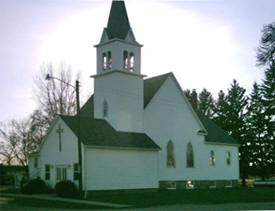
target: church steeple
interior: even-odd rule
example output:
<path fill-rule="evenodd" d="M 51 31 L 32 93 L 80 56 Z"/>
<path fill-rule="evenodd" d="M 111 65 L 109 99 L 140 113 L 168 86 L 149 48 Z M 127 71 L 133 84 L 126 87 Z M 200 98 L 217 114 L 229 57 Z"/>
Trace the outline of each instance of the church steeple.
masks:
<path fill-rule="evenodd" d="M 118 38 L 124 40 L 126 37 L 128 33 L 131 28 L 129 22 L 127 12 L 125 6 L 124 1 L 113 1 L 112 4 L 109 16 L 107 28 L 106 27 L 107 34 L 109 39 Z"/>
<path fill-rule="evenodd" d="M 112 1 L 112 3 L 107 26 L 104 30 L 99 44 L 95 46 L 97 49 L 97 74 L 93 76 L 94 78 L 94 118 L 99 119 L 104 119 L 110 123 L 117 131 L 122 131 L 143 132 L 143 109 L 144 105 L 143 100 L 143 79 L 144 75 L 141 75 L 140 69 L 141 47 L 136 41 L 129 23 L 128 17 L 124 1 Z"/>
<path fill-rule="evenodd" d="M 136 40 L 133 32 L 130 25 L 124 1 L 112 1 L 111 9 L 109 15 L 108 23 L 106 28 L 104 28 L 102 36 L 99 44 L 95 46 L 97 49 L 97 74 L 100 74 L 117 70 L 121 71 L 130 72 L 136 74 L 140 74 L 140 50 L 142 46 Z"/>

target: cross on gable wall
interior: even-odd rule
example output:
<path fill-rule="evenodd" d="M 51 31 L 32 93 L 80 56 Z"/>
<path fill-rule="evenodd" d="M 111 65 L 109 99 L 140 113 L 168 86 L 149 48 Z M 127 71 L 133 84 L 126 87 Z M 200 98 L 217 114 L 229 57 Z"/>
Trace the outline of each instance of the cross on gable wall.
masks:
<path fill-rule="evenodd" d="M 59 124 L 58 129 L 57 128 L 56 133 L 58 133 L 59 137 L 59 152 L 61 152 L 62 148 L 61 137 L 61 135 L 64 131 L 62 127 L 61 129 L 61 124 Z"/>

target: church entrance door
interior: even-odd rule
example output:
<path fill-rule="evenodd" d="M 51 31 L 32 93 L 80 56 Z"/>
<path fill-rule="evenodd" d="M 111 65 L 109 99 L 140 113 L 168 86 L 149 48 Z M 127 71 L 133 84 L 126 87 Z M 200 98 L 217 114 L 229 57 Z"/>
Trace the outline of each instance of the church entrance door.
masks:
<path fill-rule="evenodd" d="M 60 165 L 62 166 L 57 166 L 56 169 L 56 180 L 59 181 L 67 180 L 67 166 L 65 165 Z"/>

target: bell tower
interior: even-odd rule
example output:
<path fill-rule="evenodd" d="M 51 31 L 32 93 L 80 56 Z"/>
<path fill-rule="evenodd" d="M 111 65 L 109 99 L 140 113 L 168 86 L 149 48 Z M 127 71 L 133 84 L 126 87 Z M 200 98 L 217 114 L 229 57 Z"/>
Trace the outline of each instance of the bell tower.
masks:
<path fill-rule="evenodd" d="M 139 132 L 143 132 L 143 79 L 144 75 L 141 75 L 141 69 L 140 65 L 141 61 L 141 46 L 136 40 L 130 25 L 124 1 L 112 1 L 112 3 L 107 26 L 103 31 L 100 42 L 99 44 L 95 45 L 97 52 L 97 74 L 93 76 L 94 78 L 94 117 L 100 119 L 104 119 L 110 123 L 117 131 Z"/>
<path fill-rule="evenodd" d="M 124 1 L 112 1 L 112 4 L 109 16 L 107 27 L 103 31 L 100 42 L 99 44 L 94 46 L 97 48 L 97 74 L 100 74 L 112 71 L 117 70 L 134 73 L 135 74 L 140 74 L 140 53 L 142 45 L 139 44 L 136 40 L 133 32 L 130 26 L 127 13 L 125 6 Z"/>

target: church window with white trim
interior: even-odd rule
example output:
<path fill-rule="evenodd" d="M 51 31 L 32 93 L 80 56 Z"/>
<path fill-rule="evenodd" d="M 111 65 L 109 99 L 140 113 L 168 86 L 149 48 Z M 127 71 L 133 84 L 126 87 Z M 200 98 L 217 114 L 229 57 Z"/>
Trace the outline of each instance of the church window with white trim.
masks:
<path fill-rule="evenodd" d="M 167 145 L 167 167 L 170 168 L 175 168 L 176 166 L 175 161 L 174 150 L 174 146 L 172 141 L 170 140 Z"/>
<path fill-rule="evenodd" d="M 108 104 L 106 100 L 104 100 L 103 103 L 103 117 L 108 117 Z"/>
<path fill-rule="evenodd" d="M 194 168 L 194 156 L 192 144 L 190 142 L 187 144 L 186 155 L 187 168 Z"/>
<path fill-rule="evenodd" d="M 232 152 L 228 151 L 226 153 L 226 163 L 227 165 L 231 165 L 231 153 Z"/>
<path fill-rule="evenodd" d="M 213 150 L 211 150 L 210 153 L 210 165 L 213 166 L 216 164 L 215 155 Z"/>

